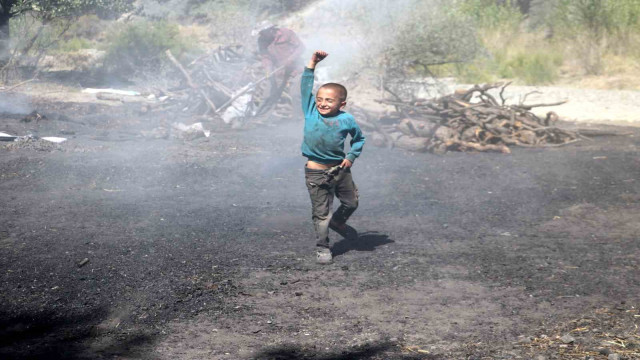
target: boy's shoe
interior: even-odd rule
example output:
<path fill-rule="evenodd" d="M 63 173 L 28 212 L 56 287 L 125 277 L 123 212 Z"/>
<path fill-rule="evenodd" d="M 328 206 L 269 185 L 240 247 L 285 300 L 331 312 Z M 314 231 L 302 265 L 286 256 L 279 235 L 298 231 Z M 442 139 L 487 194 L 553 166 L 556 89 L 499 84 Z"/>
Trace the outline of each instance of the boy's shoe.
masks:
<path fill-rule="evenodd" d="M 330 248 L 319 247 L 316 251 L 316 262 L 320 264 L 328 264 L 332 263 L 333 258 Z"/>
<path fill-rule="evenodd" d="M 332 219 L 329 224 L 329 228 L 336 232 L 348 240 L 357 240 L 358 238 L 358 234 L 357 230 L 350 226 L 345 223 L 345 224 L 340 225 L 337 223 Z"/>

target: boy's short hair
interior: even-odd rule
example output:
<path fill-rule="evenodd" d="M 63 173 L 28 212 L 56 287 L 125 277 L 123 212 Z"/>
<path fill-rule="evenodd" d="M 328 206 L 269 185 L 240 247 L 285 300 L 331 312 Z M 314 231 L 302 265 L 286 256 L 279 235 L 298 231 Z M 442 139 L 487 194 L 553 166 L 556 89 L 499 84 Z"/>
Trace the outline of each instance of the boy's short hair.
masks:
<path fill-rule="evenodd" d="M 347 90 L 343 85 L 336 83 L 327 83 L 323 85 L 319 88 L 327 88 L 335 91 L 342 96 L 340 96 L 341 101 L 345 101 L 347 98 Z"/>

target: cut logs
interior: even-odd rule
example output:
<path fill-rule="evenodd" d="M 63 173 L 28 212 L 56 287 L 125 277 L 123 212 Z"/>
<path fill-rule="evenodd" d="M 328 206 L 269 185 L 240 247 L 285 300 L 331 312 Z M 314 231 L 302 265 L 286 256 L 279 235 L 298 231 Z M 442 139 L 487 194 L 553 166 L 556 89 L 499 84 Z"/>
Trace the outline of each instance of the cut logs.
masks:
<path fill-rule="evenodd" d="M 507 105 L 502 95 L 507 84 L 496 84 L 476 85 L 467 90 L 457 90 L 455 93 L 432 100 L 421 99 L 409 101 L 382 99 L 377 102 L 396 107 L 396 111 L 376 117 L 360 108 L 354 110 L 364 116 L 365 128 L 373 133 L 373 144 L 379 146 L 396 146 L 410 151 L 442 153 L 449 151 L 492 151 L 510 154 L 509 146 L 538 147 L 562 146 L 587 138 L 579 133 L 559 128 L 555 125 L 559 115 L 550 111 L 544 119 L 531 112 L 532 108 L 559 105 L 565 102 L 529 105 L 523 104 Z M 500 101 L 488 91 L 492 89 L 500 89 Z"/>

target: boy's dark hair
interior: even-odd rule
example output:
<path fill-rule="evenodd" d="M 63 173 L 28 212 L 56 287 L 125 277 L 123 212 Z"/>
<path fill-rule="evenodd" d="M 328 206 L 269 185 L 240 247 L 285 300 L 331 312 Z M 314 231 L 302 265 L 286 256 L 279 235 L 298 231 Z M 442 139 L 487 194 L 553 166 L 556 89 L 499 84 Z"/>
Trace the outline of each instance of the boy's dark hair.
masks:
<path fill-rule="evenodd" d="M 327 83 L 323 85 L 319 88 L 327 88 L 336 91 L 340 96 L 341 101 L 345 101 L 347 98 L 347 90 L 343 85 L 336 83 Z"/>

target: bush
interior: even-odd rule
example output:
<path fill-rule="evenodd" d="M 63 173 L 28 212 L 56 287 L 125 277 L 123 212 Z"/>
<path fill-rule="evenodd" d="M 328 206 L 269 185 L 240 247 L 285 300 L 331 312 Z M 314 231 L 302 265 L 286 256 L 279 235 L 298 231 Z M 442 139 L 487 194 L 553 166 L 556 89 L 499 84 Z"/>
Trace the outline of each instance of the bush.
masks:
<path fill-rule="evenodd" d="M 484 29 L 513 29 L 518 27 L 524 18 L 524 16 L 516 5 L 516 0 L 505 0 L 500 2 L 495 0 L 465 0 L 460 2 L 457 10 L 462 15 L 472 20 L 475 26 Z"/>
<path fill-rule="evenodd" d="M 129 75 L 141 71 L 152 71 L 162 66 L 167 60 L 165 52 L 168 48 L 177 57 L 196 47 L 180 37 L 178 25 L 162 21 L 155 22 L 145 21 L 139 21 L 125 26 L 116 30 L 108 36 L 104 66 L 110 71 L 125 75 Z"/>
<path fill-rule="evenodd" d="M 82 49 L 87 49 L 92 47 L 91 43 L 87 39 L 75 37 L 61 43 L 58 48 L 60 52 L 75 52 Z"/>
<path fill-rule="evenodd" d="M 95 15 L 84 15 L 75 20 L 66 33 L 62 35 L 66 41 L 74 37 L 90 40 L 98 40 L 105 29 L 107 25 L 106 21 L 99 18 Z"/>
<path fill-rule="evenodd" d="M 379 77 L 380 81 L 397 94 L 403 96 L 402 89 L 393 87 L 397 80 L 420 76 L 429 75 L 432 67 L 438 64 L 459 63 L 473 60 L 481 48 L 474 28 L 466 19 L 456 13 L 451 1 L 439 0 L 404 0 L 391 2 L 359 2 L 355 5 L 344 5 L 343 12 L 349 14 L 351 20 L 342 32 L 350 35 L 343 42 L 353 47 L 344 52 L 346 66 L 340 68 L 356 72 L 364 68 L 372 69 Z"/>
<path fill-rule="evenodd" d="M 539 45 L 542 40 L 523 34 L 512 38 L 511 43 L 504 43 L 500 42 L 501 46 L 494 46 L 472 61 L 459 64 L 450 64 L 431 68 L 437 76 L 454 76 L 460 81 L 470 83 L 482 83 L 491 82 L 503 79 L 511 79 L 521 83 L 529 85 L 548 84 L 554 82 L 558 78 L 563 61 L 562 53 L 558 51 L 553 43 L 545 43 L 545 47 Z"/>
<path fill-rule="evenodd" d="M 405 22 L 400 25 L 391 45 L 385 52 L 397 62 L 408 64 L 422 64 L 426 65 L 452 62 L 469 61 L 475 57 L 480 47 L 475 31 L 460 18 L 441 12 L 435 12 L 430 9 L 418 9 L 410 15 Z"/>
<path fill-rule="evenodd" d="M 557 79 L 559 67 L 562 63 L 562 57 L 548 52 L 520 52 L 514 56 L 499 63 L 499 68 L 498 73 L 501 78 L 513 78 L 518 79 L 529 85 L 546 84 L 551 83 Z"/>
<path fill-rule="evenodd" d="M 558 0 L 554 15 L 554 23 L 560 36 L 572 42 L 573 50 L 579 58 L 585 73 L 597 75 L 602 73 L 604 69 L 602 59 L 607 53 L 612 52 L 616 54 L 629 54 L 633 55 L 638 47 L 638 40 L 636 35 L 640 32 L 640 0 Z"/>
<path fill-rule="evenodd" d="M 478 60 L 470 63 L 460 64 L 454 64 L 453 68 L 450 68 L 446 75 L 449 76 L 453 75 L 458 81 L 468 83 L 476 84 L 487 83 L 495 81 L 495 71 L 492 70 L 493 64 L 489 59 L 478 59 Z"/>
<path fill-rule="evenodd" d="M 454 7 L 457 15 L 474 25 L 485 51 L 480 51 L 474 61 L 454 66 L 445 66 L 435 69 L 438 74 L 452 75 L 463 81 L 479 82 L 507 78 L 528 84 L 544 84 L 554 82 L 560 75 L 560 69 L 563 64 L 568 76 L 605 75 L 625 73 L 633 77 L 640 55 L 640 0 L 531 0 L 529 17 L 523 16 L 516 5 L 523 3 L 516 0 L 457 0 Z M 615 70 L 609 63 L 611 59 L 616 59 Z"/>

